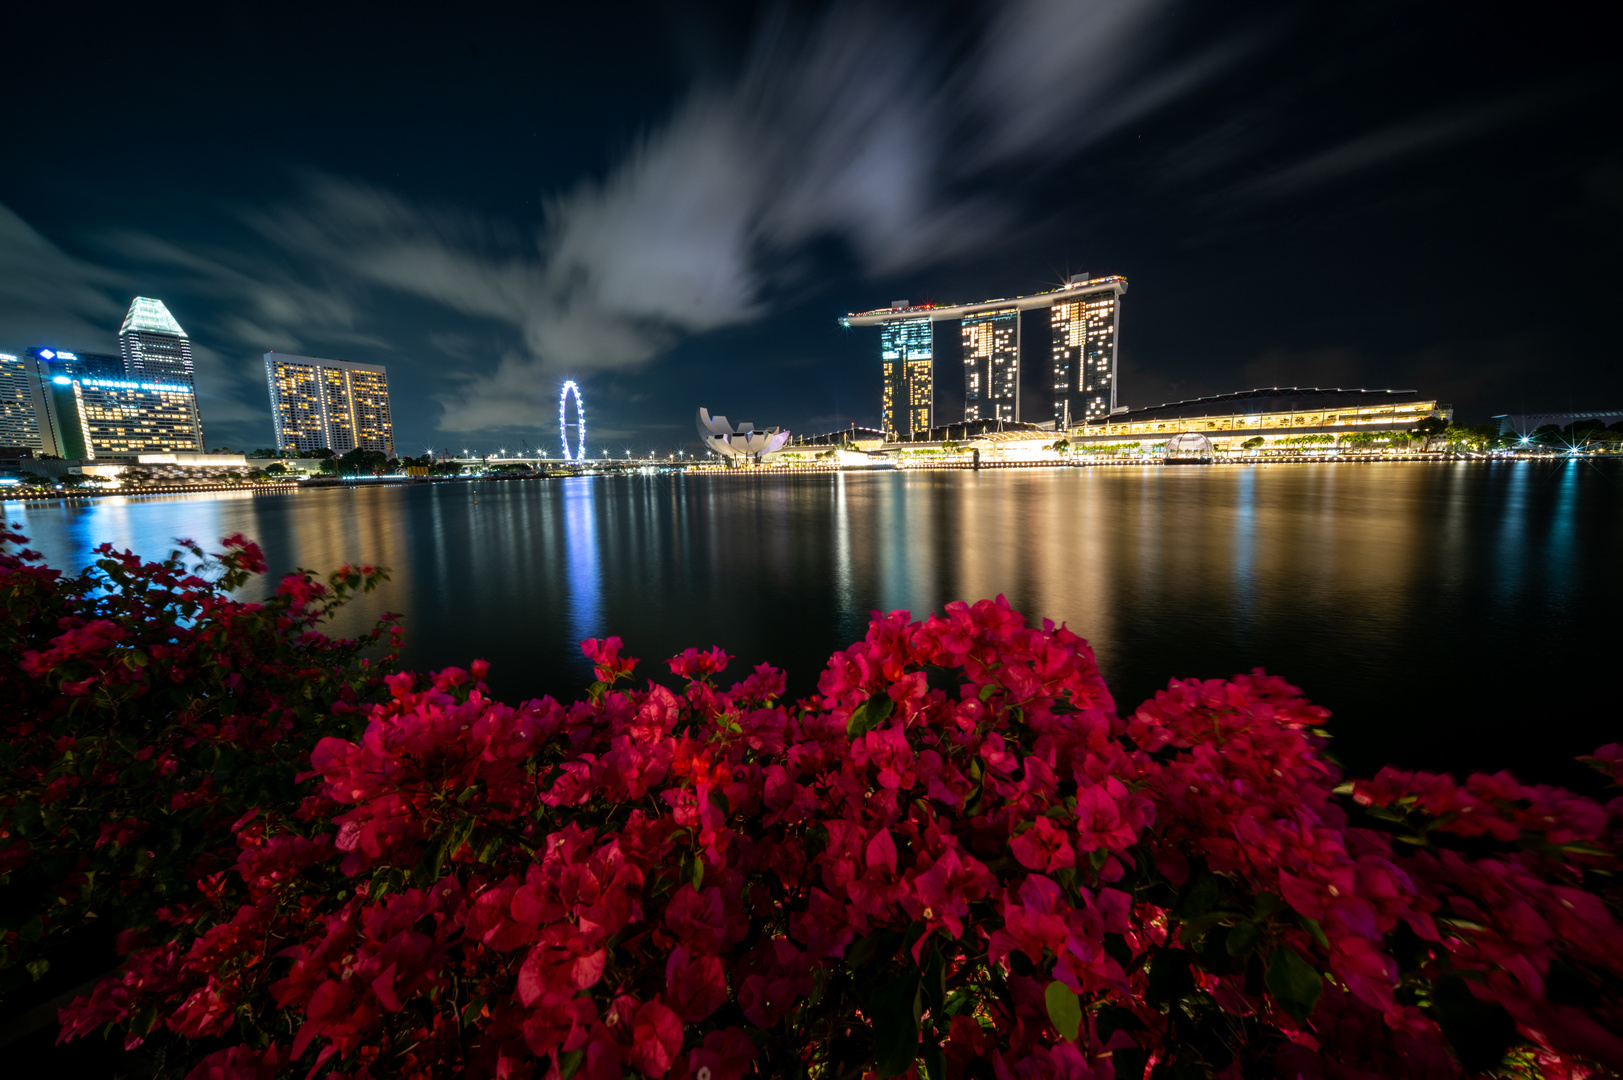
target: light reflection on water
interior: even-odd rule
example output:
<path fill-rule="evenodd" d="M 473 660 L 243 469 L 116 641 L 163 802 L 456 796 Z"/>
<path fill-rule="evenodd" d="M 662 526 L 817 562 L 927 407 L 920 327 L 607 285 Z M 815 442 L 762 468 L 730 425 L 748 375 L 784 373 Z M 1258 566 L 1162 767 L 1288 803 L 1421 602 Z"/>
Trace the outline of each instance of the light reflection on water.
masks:
<path fill-rule="evenodd" d="M 1124 707 L 1135 705 L 1173 675 L 1214 677 L 1266 665 L 1336 711 L 1337 753 L 1359 770 L 1393 759 L 1410 767 L 1515 766 L 1527 775 L 1570 780 L 1563 761 L 1623 731 L 1623 709 L 1603 678 L 1613 653 L 1607 621 L 1623 613 L 1623 492 L 1617 468 L 1573 463 L 1036 470 L 827 474 L 799 477 L 613 477 L 489 484 L 335 489 L 274 496 L 216 495 L 5 507 L 56 565 L 80 566 L 101 540 L 156 556 L 184 535 L 207 543 L 236 530 L 262 542 L 274 571 L 368 561 L 393 567 L 393 582 L 346 614 L 336 629 L 352 633 L 387 608 L 406 614 L 408 663 L 419 668 L 489 658 L 496 692 L 507 697 L 574 694 L 591 676 L 574 643 L 584 637 L 620 634 L 648 677 L 665 677 L 664 659 L 688 645 L 720 644 L 746 665 L 768 660 L 790 670 L 792 692 L 808 693 L 827 653 L 859 636 L 870 609 L 925 612 L 954 599 L 1004 595 L 1029 617 L 1062 620 L 1095 643 L 1101 666 Z"/>

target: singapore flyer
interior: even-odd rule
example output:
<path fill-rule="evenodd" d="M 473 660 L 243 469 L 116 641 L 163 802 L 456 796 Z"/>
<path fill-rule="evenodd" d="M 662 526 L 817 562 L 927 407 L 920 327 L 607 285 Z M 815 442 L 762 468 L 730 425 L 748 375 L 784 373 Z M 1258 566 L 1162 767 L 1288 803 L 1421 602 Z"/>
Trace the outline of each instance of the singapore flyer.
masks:
<path fill-rule="evenodd" d="M 586 429 L 583 401 L 579 387 L 572 379 L 564 383 L 561 391 L 559 403 L 559 425 L 563 459 L 567 461 L 584 461 L 586 448 Z M 571 423 L 568 419 L 567 404 L 570 394 L 574 395 L 575 411 L 575 420 Z M 572 454 L 571 450 L 569 428 L 576 428 L 576 448 Z"/>

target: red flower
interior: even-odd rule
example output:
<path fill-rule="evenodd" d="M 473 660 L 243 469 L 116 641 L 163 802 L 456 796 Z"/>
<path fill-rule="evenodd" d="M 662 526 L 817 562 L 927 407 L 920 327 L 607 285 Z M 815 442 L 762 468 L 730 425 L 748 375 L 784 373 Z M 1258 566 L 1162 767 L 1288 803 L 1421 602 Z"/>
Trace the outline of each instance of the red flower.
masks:
<path fill-rule="evenodd" d="M 663 999 L 682 1022 L 698 1022 L 704 1020 L 727 1000 L 727 988 L 722 962 L 714 956 L 692 956 L 685 947 L 678 945 L 672 952 L 666 964 L 667 989 Z"/>
<path fill-rule="evenodd" d="M 1076 866 L 1076 857 L 1065 832 L 1053 826 L 1049 818 L 1041 816 L 1035 819 L 1032 827 L 1015 838 L 1010 845 L 1011 852 L 1022 865 L 1032 870 L 1043 872 Z"/>
<path fill-rule="evenodd" d="M 643 1003 L 638 1009 L 633 1022 L 631 1064 L 646 1076 L 657 1080 L 665 1075 L 673 1063 L 683 1041 L 681 1021 L 673 1011 L 657 1001 Z"/>

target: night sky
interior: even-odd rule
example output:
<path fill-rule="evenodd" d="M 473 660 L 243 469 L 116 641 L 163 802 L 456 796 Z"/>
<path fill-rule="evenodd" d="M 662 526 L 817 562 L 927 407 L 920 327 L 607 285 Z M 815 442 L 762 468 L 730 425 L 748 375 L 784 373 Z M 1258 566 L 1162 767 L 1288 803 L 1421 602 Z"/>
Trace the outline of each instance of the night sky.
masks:
<path fill-rule="evenodd" d="M 1138 405 L 1269 385 L 1398 387 L 1434 394 L 1471 422 L 1502 412 L 1623 406 L 1619 295 L 1623 275 L 1623 102 L 1613 4 L 1364 3 L 1360 4 L 1011 0 L 987 5 L 602 4 L 404 7 L 217 3 L 204 7 L 14 3 L 0 17 L 9 65 L 0 102 L 0 352 L 43 345 L 109 353 L 131 296 L 161 297 L 193 338 L 207 441 L 243 450 L 273 441 L 261 355 L 271 349 L 388 365 L 399 451 L 556 447 L 556 390 L 564 377 L 583 381 L 594 451 L 694 446 L 693 409 L 809 432 L 878 421 L 877 330 L 839 330 L 837 316 L 897 299 L 967 302 L 1049 288 L 1076 272 L 1124 274 L 1120 403 Z M 1047 416 L 1045 312 L 1027 317 L 1023 413 Z M 938 420 L 962 406 L 955 323 L 937 326 Z"/>

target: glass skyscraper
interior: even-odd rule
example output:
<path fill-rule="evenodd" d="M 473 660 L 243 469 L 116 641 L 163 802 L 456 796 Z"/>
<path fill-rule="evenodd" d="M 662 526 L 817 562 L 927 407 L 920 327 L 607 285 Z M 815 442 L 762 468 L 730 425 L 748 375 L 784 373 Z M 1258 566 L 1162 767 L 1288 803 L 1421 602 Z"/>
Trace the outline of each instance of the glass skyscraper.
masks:
<path fill-rule="evenodd" d="M 379 451 L 389 458 L 395 457 L 386 370 L 383 366 L 268 352 L 264 356 L 278 449 L 301 454 L 327 448 L 340 455 L 356 448 Z"/>
<path fill-rule="evenodd" d="M 928 316 L 886 321 L 881 328 L 881 352 L 883 379 L 882 410 L 885 437 L 890 440 L 928 431 L 933 427 L 933 328 Z"/>
<path fill-rule="evenodd" d="M 967 315 L 962 320 L 961 325 L 965 379 L 965 420 L 996 419 L 1011 422 L 1019 420 L 1018 388 L 1019 384 L 1020 319 L 1018 309 L 1010 308 Z"/>
<path fill-rule="evenodd" d="M 200 418 L 196 405 L 194 365 L 188 336 L 162 302 L 154 298 L 136 297 L 130 305 L 119 334 L 125 376 L 132 381 L 169 387 L 184 387 L 190 396 L 192 416 L 191 422 L 197 448 L 201 449 L 203 441 Z"/>
<path fill-rule="evenodd" d="M 1055 430 L 1062 433 L 1078 426 L 1102 422 L 1116 409 L 1117 355 L 1120 297 L 1126 286 L 1120 279 L 1104 279 L 1109 285 L 1052 305 L 1051 314 Z"/>

